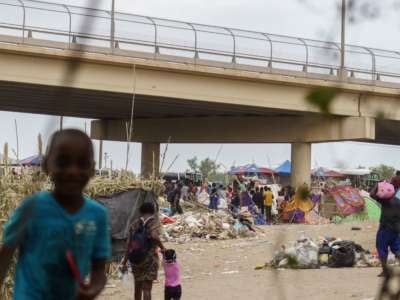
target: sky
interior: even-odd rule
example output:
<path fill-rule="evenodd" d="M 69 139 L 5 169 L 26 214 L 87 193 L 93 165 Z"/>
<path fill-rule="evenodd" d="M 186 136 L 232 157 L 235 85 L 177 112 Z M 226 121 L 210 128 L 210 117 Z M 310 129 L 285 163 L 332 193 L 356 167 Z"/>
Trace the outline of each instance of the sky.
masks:
<path fill-rule="evenodd" d="M 116 0 L 116 11 L 164 18 L 230 27 L 323 40 L 340 41 L 340 20 L 337 9 L 340 1 L 334 0 L 246 0 Z M 168 146 L 163 171 L 167 169 L 176 156 L 179 156 L 169 171 L 184 171 L 187 167 L 186 160 L 196 155 L 200 160 L 207 157 L 216 159 L 223 165 L 222 170 L 233 165 L 239 165 L 253 162 L 265 166 L 273 167 L 290 158 L 290 144 L 173 144 Z M 359 0 L 360 10 L 370 15 L 378 15 L 374 18 L 366 20 L 357 16 L 347 25 L 346 38 L 347 43 L 400 51 L 398 41 L 400 22 L 398 15 L 400 8 L 396 7 L 393 0 L 374 1 L 368 0 Z M 312 166 L 343 167 L 373 166 L 383 163 L 400 168 L 400 147 L 393 146 L 350 142 L 315 144 L 312 149 Z M 57 118 L 41 115 L 25 114 L 10 112 L 0 112 L 0 146 L 8 141 L 10 149 L 16 149 L 15 119 L 17 123 L 19 142 L 19 159 L 26 157 L 37 153 L 37 136 L 40 132 L 44 136 L 45 144 L 50 132 L 47 132 L 48 124 L 53 124 L 56 131 Z M 111 159 L 114 168 L 122 168 L 125 164 L 126 143 L 104 142 L 104 150 L 109 156 L 107 165 L 109 168 Z M 140 144 L 133 144 L 128 167 L 135 172 L 140 171 Z M 99 8 L 109 8 L 111 1 L 58 0 L 53 2 L 86 6 L 94 3 Z M 64 118 L 64 127 L 73 127 L 90 130 L 90 120 L 71 118 Z M 372 3 L 372 10 L 366 10 L 363 4 Z M 163 151 L 166 145 L 162 145 Z"/>

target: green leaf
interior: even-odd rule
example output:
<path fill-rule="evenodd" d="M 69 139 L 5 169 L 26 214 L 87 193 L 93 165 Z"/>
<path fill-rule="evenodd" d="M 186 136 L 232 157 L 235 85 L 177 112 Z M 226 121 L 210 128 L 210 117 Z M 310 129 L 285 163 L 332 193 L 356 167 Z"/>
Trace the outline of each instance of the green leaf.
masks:
<path fill-rule="evenodd" d="M 307 94 L 306 99 L 310 104 L 317 108 L 323 113 L 329 115 L 331 114 L 331 106 L 333 102 L 333 101 L 338 93 L 338 89 L 337 88 L 327 87 L 319 87 L 313 89 Z"/>

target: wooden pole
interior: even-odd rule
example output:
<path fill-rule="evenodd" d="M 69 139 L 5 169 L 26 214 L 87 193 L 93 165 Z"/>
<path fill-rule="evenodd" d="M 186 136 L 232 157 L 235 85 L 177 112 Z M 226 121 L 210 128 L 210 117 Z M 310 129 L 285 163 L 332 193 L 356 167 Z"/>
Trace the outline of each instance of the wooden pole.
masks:
<path fill-rule="evenodd" d="M 42 147 L 43 149 L 42 137 L 40 133 L 39 132 L 38 139 L 38 155 L 41 156 L 43 155 L 43 151 Z"/>
<path fill-rule="evenodd" d="M 99 170 L 103 169 L 102 168 L 102 161 L 103 157 L 102 152 L 103 154 L 103 140 L 100 140 L 99 143 Z"/>
<path fill-rule="evenodd" d="M 17 121 L 18 120 L 14 119 L 15 126 L 16 140 L 16 155 L 17 163 L 19 163 L 19 139 L 18 130 Z"/>
<path fill-rule="evenodd" d="M 340 64 L 340 68 L 339 75 L 341 80 L 343 80 L 346 78 L 345 63 L 345 41 L 346 21 L 346 0 L 342 0 L 341 15 L 341 39 Z"/>
<path fill-rule="evenodd" d="M 166 154 L 168 150 L 169 145 L 171 141 L 171 136 L 169 136 L 167 143 L 162 156 L 162 160 L 159 171 L 159 174 L 161 174 L 164 163 L 165 162 Z"/>
<path fill-rule="evenodd" d="M 166 172 L 168 172 L 172 167 L 175 163 L 179 156 L 179 154 L 177 155 L 176 156 L 167 169 Z"/>

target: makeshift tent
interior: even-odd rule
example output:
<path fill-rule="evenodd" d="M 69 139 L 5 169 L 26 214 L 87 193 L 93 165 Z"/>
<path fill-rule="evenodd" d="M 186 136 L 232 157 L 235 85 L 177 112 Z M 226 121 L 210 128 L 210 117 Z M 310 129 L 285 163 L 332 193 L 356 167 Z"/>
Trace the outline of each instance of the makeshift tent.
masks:
<path fill-rule="evenodd" d="M 361 195 L 358 190 L 350 186 L 341 185 L 337 185 L 327 189 L 326 194 L 322 197 L 321 208 L 321 213 L 324 217 L 329 218 L 335 215 L 339 215 L 346 216 L 362 211 L 364 209 L 365 201 Z"/>
<path fill-rule="evenodd" d="M 339 169 L 333 168 L 332 170 L 345 175 L 352 176 L 363 176 L 367 175 L 371 173 L 371 170 L 367 169 Z"/>
<path fill-rule="evenodd" d="M 156 211 L 158 211 L 157 197 L 153 192 L 140 189 L 134 189 L 111 195 L 95 197 L 94 198 L 108 209 L 111 229 L 112 247 L 112 252 L 113 258 L 118 258 L 124 254 L 126 244 L 126 240 L 128 237 L 130 225 L 139 218 L 139 209 L 142 204 L 146 202 L 154 203 L 156 207 Z M 159 220 L 158 215 L 155 220 Z"/>
<path fill-rule="evenodd" d="M 321 167 L 312 171 L 312 175 L 316 177 L 334 178 L 341 178 L 345 176 L 342 173 L 332 170 L 325 168 Z"/>
<path fill-rule="evenodd" d="M 39 166 L 41 163 L 43 159 L 43 156 L 41 155 L 35 155 L 26 158 L 20 161 L 20 164 L 24 166 Z"/>
<path fill-rule="evenodd" d="M 279 167 L 277 167 L 274 171 L 280 175 L 287 175 L 291 174 L 291 162 L 288 160 L 284 161 Z"/>
<path fill-rule="evenodd" d="M 232 167 L 230 171 L 228 172 L 230 175 L 245 174 L 270 174 L 268 175 L 274 174 L 274 171 L 271 169 L 264 167 L 257 166 L 256 164 L 248 164 L 248 165 L 236 167 Z"/>
<path fill-rule="evenodd" d="M 369 197 L 363 197 L 365 201 L 365 205 L 363 210 L 360 212 L 344 217 L 337 215 L 336 215 L 331 219 L 336 223 L 343 222 L 364 221 L 369 220 L 376 221 L 380 220 L 381 210 L 380 204 L 373 199 Z"/>
<path fill-rule="evenodd" d="M 316 204 L 313 202 L 307 186 L 303 186 L 296 189 L 296 194 L 292 197 L 291 201 L 284 205 L 283 210 L 282 219 L 285 221 L 300 223 L 305 223 L 305 215 L 313 209 Z"/>

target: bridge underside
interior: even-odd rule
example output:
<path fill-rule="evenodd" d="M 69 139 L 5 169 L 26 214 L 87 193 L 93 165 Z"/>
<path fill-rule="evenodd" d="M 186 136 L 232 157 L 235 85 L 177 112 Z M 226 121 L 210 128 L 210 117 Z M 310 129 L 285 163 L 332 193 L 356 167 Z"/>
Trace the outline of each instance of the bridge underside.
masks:
<path fill-rule="evenodd" d="M 364 117 L 341 117 L 327 118 L 315 113 L 239 105 L 189 100 L 143 95 L 136 95 L 134 104 L 135 130 L 133 140 L 139 142 L 165 142 L 170 137 L 175 143 L 247 143 L 251 142 L 258 143 L 324 142 L 346 140 L 355 140 L 400 145 L 400 121 L 375 119 Z M 125 120 L 129 120 L 131 108 L 132 94 L 101 91 L 12 82 L 0 81 L 0 110 L 99 119 L 92 124 L 92 137 L 106 140 L 125 141 Z"/>
<path fill-rule="evenodd" d="M 0 110 L 20 112 L 25 112 L 63 116 L 78 117 L 93 119 L 129 119 L 131 110 L 132 94 L 91 90 L 85 89 L 69 88 L 12 82 L 0 81 Z M 308 114 L 268 108 L 247 106 L 195 101 L 161 97 L 155 97 L 143 95 L 136 95 L 134 105 L 134 118 L 169 118 L 192 117 L 229 116 L 288 116 L 304 116 Z"/>

